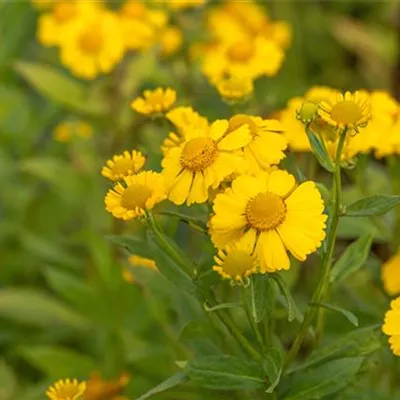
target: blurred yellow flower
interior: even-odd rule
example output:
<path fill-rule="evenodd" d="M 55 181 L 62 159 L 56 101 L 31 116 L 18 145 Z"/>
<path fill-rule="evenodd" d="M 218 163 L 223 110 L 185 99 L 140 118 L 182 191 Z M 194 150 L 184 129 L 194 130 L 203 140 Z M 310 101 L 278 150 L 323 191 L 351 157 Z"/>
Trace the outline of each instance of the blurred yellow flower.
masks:
<path fill-rule="evenodd" d="M 259 117 L 239 114 L 232 117 L 229 121 L 229 130 L 234 130 L 244 125 L 248 127 L 251 133 L 252 139 L 243 149 L 243 153 L 247 166 L 247 174 L 255 174 L 262 170 L 268 170 L 271 165 L 279 163 L 285 156 L 284 152 L 287 147 L 287 140 L 283 135 L 283 126 L 278 120 L 264 120 Z"/>
<path fill-rule="evenodd" d="M 383 283 L 385 290 L 390 296 L 394 296 L 400 294 L 400 252 L 393 256 L 387 261 L 382 265 L 381 275 Z"/>
<path fill-rule="evenodd" d="M 126 220 L 131 220 L 144 214 L 146 210 L 150 210 L 158 203 L 166 198 L 163 175 L 152 171 L 144 171 L 136 175 L 125 177 L 124 180 L 125 186 L 118 182 L 113 189 L 110 189 L 105 198 L 105 205 L 108 212 L 112 213 L 115 218 Z"/>
<path fill-rule="evenodd" d="M 47 397 L 51 400 L 81 400 L 86 388 L 86 382 L 79 382 L 75 379 L 66 379 L 64 380 L 60 380 L 56 382 L 51 386 L 50 386 L 46 392 Z"/>
<path fill-rule="evenodd" d="M 93 129 L 91 125 L 83 121 L 65 121 L 58 124 L 53 131 L 53 135 L 54 139 L 60 142 L 68 142 L 77 136 L 84 139 L 88 139 L 92 137 L 93 133 Z"/>
<path fill-rule="evenodd" d="M 206 0 L 157 0 L 157 2 L 159 2 L 168 6 L 169 8 L 177 10 L 181 10 L 189 8 L 198 7 L 204 5 L 206 2 Z"/>
<path fill-rule="evenodd" d="M 132 255 L 128 258 L 129 264 L 135 267 L 143 267 L 154 270 L 158 270 L 156 264 L 154 260 L 136 255 Z M 135 279 L 133 271 L 129 268 L 125 267 L 122 272 L 124 280 L 129 283 L 134 283 Z"/>
<path fill-rule="evenodd" d="M 169 26 L 162 31 L 160 38 L 161 54 L 166 57 L 173 55 L 179 51 L 182 46 L 183 40 L 183 34 L 181 30 L 177 27 L 173 26 Z"/>
<path fill-rule="evenodd" d="M 184 142 L 178 147 L 174 147 L 167 152 L 162 161 L 163 173 L 166 182 L 169 201 L 179 205 L 184 203 L 188 205 L 205 202 L 208 198 L 208 190 L 217 188 L 222 181 L 239 167 L 243 159 L 237 151 L 247 145 L 252 140 L 248 127 L 244 125 L 228 133 L 229 123 L 225 120 L 216 120 L 207 130 L 194 130 L 186 133 Z"/>
<path fill-rule="evenodd" d="M 254 79 L 264 75 L 267 76 L 272 76 L 276 75 L 282 64 L 284 57 L 282 49 L 273 42 L 262 37 L 257 37 L 235 41 L 237 42 L 227 43 L 222 42 L 210 48 L 205 54 L 202 68 L 205 75 L 209 78 L 211 82 L 216 82 L 225 76 L 242 77 L 250 79 Z"/>
<path fill-rule="evenodd" d="M 225 279 L 229 279 L 233 282 L 243 283 L 244 278 L 245 278 L 251 274 L 257 272 L 257 262 L 256 258 L 253 254 L 252 242 L 242 240 L 231 245 L 226 246 L 223 250 L 219 250 L 217 254 L 214 258 L 216 265 L 213 266 L 213 270 L 217 272 Z"/>
<path fill-rule="evenodd" d="M 232 182 L 232 186 L 216 196 L 213 206 L 214 213 L 209 222 L 211 239 L 215 246 L 220 249 L 232 244 L 239 240 L 243 240 L 251 244 L 260 264 L 260 272 L 264 273 L 290 268 L 290 263 L 287 251 L 300 261 L 304 261 L 309 254 L 317 250 L 325 237 L 325 223 L 327 216 L 323 214 L 324 204 L 320 194 L 314 182 L 308 181 L 297 186 L 295 178 L 284 170 L 272 170 L 270 173 L 262 172 L 256 176 L 240 176 Z"/>
<path fill-rule="evenodd" d="M 382 328 L 383 333 L 389 336 L 389 343 L 391 347 L 392 351 L 394 355 L 400 356 L 400 297 L 392 301 L 390 305 L 391 309 L 385 314 L 384 324 Z"/>
<path fill-rule="evenodd" d="M 119 181 L 128 176 L 136 174 L 141 170 L 144 165 L 146 158 L 138 151 L 133 150 L 132 152 L 125 151 L 121 154 L 117 155 L 114 155 L 112 159 L 107 161 L 106 166 L 102 168 L 101 174 L 112 181 Z"/>
<path fill-rule="evenodd" d="M 117 400 L 119 396 L 124 389 L 128 383 L 130 379 L 128 373 L 123 373 L 118 377 L 112 380 L 103 380 L 98 372 L 91 373 L 88 382 L 87 380 L 86 390 L 84 394 L 84 400 Z"/>
<path fill-rule="evenodd" d="M 61 44 L 61 62 L 70 69 L 73 74 L 79 77 L 87 79 L 93 79 L 103 73 L 109 73 L 123 59 L 125 50 L 121 27 L 118 19 L 114 13 L 104 10 L 98 10 L 95 12 L 89 12 L 78 19 L 71 30 L 69 34 Z"/>
<path fill-rule="evenodd" d="M 233 102 L 237 101 L 242 100 L 249 96 L 253 93 L 254 89 L 253 83 L 252 79 L 245 77 L 238 77 L 232 76 L 227 78 L 223 77 L 215 82 L 216 89 L 217 89 L 221 97 L 228 101 Z"/>
<path fill-rule="evenodd" d="M 157 41 L 168 21 L 168 16 L 164 11 L 150 8 L 147 2 L 140 0 L 128 0 L 122 5 L 119 15 L 126 47 L 132 50 L 143 50 L 152 47 Z"/>
<path fill-rule="evenodd" d="M 191 107 L 184 107 L 180 106 L 182 107 L 177 107 L 171 110 L 166 114 L 166 118 L 177 128 L 177 133 L 170 132 L 167 138 L 163 142 L 161 149 L 164 154 L 168 151 L 173 147 L 179 146 L 184 140 L 186 132 L 194 130 L 206 130 L 208 127 L 208 120 L 204 117 L 203 117 Z"/>
<path fill-rule="evenodd" d="M 357 132 L 362 128 L 366 126 L 371 118 L 370 104 L 367 94 L 360 92 L 356 92 L 353 94 L 347 91 L 344 95 L 340 93 L 339 95 L 332 96 L 328 99 L 320 102 L 318 113 L 323 120 L 330 125 L 341 130 L 345 128 Z"/>
<path fill-rule="evenodd" d="M 132 101 L 131 105 L 132 109 L 139 113 L 146 115 L 152 115 L 162 113 L 168 111 L 175 102 L 176 100 L 176 91 L 170 88 L 162 89 L 164 88 L 158 88 L 154 90 L 145 90 L 142 97 L 139 97 Z"/>

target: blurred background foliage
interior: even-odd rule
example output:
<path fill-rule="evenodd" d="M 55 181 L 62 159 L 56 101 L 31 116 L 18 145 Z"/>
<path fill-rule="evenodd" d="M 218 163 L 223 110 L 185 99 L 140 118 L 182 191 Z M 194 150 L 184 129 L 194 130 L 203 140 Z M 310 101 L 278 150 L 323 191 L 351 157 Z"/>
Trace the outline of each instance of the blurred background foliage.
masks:
<path fill-rule="evenodd" d="M 192 106 L 211 120 L 228 116 L 231 111 L 195 67 L 190 67 L 184 57 L 175 57 L 167 61 L 158 59 L 153 52 L 127 57 L 112 74 L 89 83 L 71 78 L 58 62 L 56 51 L 40 46 L 35 39 L 37 12 L 28 1 L 0 1 L 0 284 L 0 400 L 41 400 L 49 383 L 63 377 L 87 378 L 94 370 L 110 380 L 128 370 L 131 378 L 125 393 L 128 398 L 135 398 L 177 371 L 176 360 L 187 360 L 189 353 L 214 354 L 221 351 L 221 339 L 207 331 L 207 321 L 199 305 L 188 295 L 176 289 L 155 270 L 133 268 L 134 282 L 126 282 L 122 272 L 129 265 L 128 256 L 106 237 L 117 233 L 138 234 L 137 224 L 123 226 L 105 212 L 103 202 L 108 185 L 99 173 L 104 161 L 122 150 L 137 147 L 149 155 L 148 167 L 159 169 L 159 146 L 167 131 L 155 121 L 146 123 L 129 109 L 129 102 L 145 88 L 169 85 L 177 90 L 180 103 Z M 272 17 L 288 21 L 293 27 L 293 40 L 281 72 L 273 79 L 257 80 L 253 112 L 266 117 L 284 107 L 290 97 L 302 94 L 313 85 L 328 85 L 341 89 L 385 89 L 400 95 L 399 28 L 400 5 L 397 1 L 275 1 L 262 2 Z M 343 289 L 334 294 L 336 303 L 355 309 L 361 325 L 380 323 L 388 302 L 381 288 L 379 266 L 389 253 L 384 236 L 377 234 L 374 249 L 365 269 L 349 279 Z M 399 361 L 383 350 L 364 367 L 366 374 L 338 399 L 400 399 Z M 168 232 L 193 252 L 192 256 L 200 260 L 210 244 L 182 223 L 168 223 Z M 315 270 L 295 267 L 286 275 L 300 308 L 314 285 Z M 77 136 L 66 143 L 54 140 L 53 133 L 60 121 L 85 121 L 93 127 L 93 135 L 88 140 Z M 197 390 L 188 384 L 156 397 L 162 399 L 231 399 L 233 395 Z M 389 177 L 378 162 L 370 167 L 370 194 L 391 192 Z M 368 220 L 355 222 L 344 219 L 340 230 L 343 240 L 352 239 L 372 229 Z M 196 10 L 181 18 L 189 42 L 204 34 L 197 22 L 203 11 Z M 331 338 L 351 330 L 351 325 L 338 314 L 330 313 L 328 324 Z M 277 309 L 277 323 L 287 335 L 297 327 L 287 323 L 284 310 Z M 350 199 L 360 195 L 350 187 L 345 194 Z M 362 398 L 358 391 L 366 385 L 371 389 Z M 220 289 L 229 293 L 229 284 L 223 284 Z"/>

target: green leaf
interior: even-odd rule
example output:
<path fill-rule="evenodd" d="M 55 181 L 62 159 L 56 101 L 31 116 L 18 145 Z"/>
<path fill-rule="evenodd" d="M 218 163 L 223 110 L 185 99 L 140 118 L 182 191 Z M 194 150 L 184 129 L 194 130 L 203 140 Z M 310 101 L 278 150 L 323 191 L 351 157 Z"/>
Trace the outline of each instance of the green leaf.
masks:
<path fill-rule="evenodd" d="M 276 281 L 283 295 L 286 299 L 288 304 L 288 320 L 289 322 L 293 321 L 297 316 L 299 318 L 297 319 L 302 319 L 301 313 L 298 309 L 296 304 L 295 301 L 292 296 L 289 288 L 286 283 L 286 282 L 282 276 L 278 273 L 274 273 L 269 276 Z"/>
<path fill-rule="evenodd" d="M 188 379 L 187 375 L 185 371 L 181 371 L 170 377 L 158 385 L 147 392 L 137 399 L 138 400 L 144 400 L 156 394 L 163 392 L 176 386 L 180 384 L 185 383 Z"/>
<path fill-rule="evenodd" d="M 242 303 L 222 303 L 217 305 L 213 307 L 209 307 L 205 302 L 204 307 L 205 311 L 210 312 L 216 311 L 222 309 L 235 308 L 239 308 L 243 307 Z"/>
<path fill-rule="evenodd" d="M 146 244 L 146 242 L 143 237 L 136 236 L 132 235 L 106 235 L 106 239 L 120 246 L 126 250 L 130 254 L 134 254 L 142 257 L 149 258 L 153 257 L 151 252 Z"/>
<path fill-rule="evenodd" d="M 91 115 L 104 115 L 107 111 L 107 104 L 98 97 L 90 97 L 86 86 L 75 80 L 60 73 L 55 69 L 45 65 L 22 62 L 17 62 L 15 66 L 16 71 L 23 77 L 42 95 L 50 100 L 64 105 L 76 111 Z"/>
<path fill-rule="evenodd" d="M 250 310 L 251 316 L 255 323 L 259 323 L 263 320 L 266 313 L 269 309 L 273 308 L 275 299 L 274 298 L 274 288 L 267 274 L 257 274 L 250 277 L 250 283 L 249 287 L 244 290 L 248 290 L 249 294 L 246 298 L 249 303 L 248 305 Z"/>
<path fill-rule="evenodd" d="M 284 357 L 282 350 L 276 347 L 272 347 L 267 349 L 262 363 L 263 369 L 268 379 L 269 386 L 266 391 L 268 393 L 272 393 L 276 387 L 279 383 L 281 376 Z"/>
<path fill-rule="evenodd" d="M 283 399 L 286 400 L 315 400 L 322 399 L 343 389 L 350 384 L 359 370 L 363 361 L 363 357 L 355 357 L 353 358 L 344 358 L 332 361 L 317 368 L 304 372 L 298 374 L 290 378 L 290 388 Z"/>
<path fill-rule="evenodd" d="M 80 315 L 71 310 L 66 306 L 54 298 L 37 291 L 25 289 L 18 289 L 4 289 L 0 291 L 0 316 L 9 320 L 18 322 L 24 324 L 45 328 L 49 327 L 54 329 L 56 325 L 82 330 L 88 328 L 88 321 Z"/>
<path fill-rule="evenodd" d="M 386 213 L 399 204 L 400 204 L 400 196 L 373 195 L 374 196 L 367 197 L 357 201 L 347 206 L 345 216 L 358 217 L 371 216 L 382 215 Z"/>
<path fill-rule="evenodd" d="M 62 377 L 88 376 L 90 372 L 95 371 L 98 367 L 97 361 L 81 352 L 75 351 L 69 348 L 65 348 L 60 346 L 36 346 L 32 347 L 27 347 L 20 350 L 21 355 L 25 358 L 26 361 L 54 380 Z"/>
<path fill-rule="evenodd" d="M 347 318 L 349 322 L 353 324 L 354 326 L 358 327 L 359 324 L 358 319 L 353 313 L 348 310 L 342 308 L 328 303 L 320 302 L 322 303 L 310 303 L 310 305 L 317 307 L 321 307 L 341 314 Z"/>
<path fill-rule="evenodd" d="M 374 235 L 369 233 L 362 236 L 357 240 L 348 246 L 339 259 L 334 265 L 331 271 L 330 279 L 331 283 L 340 281 L 346 278 L 350 274 L 355 272 L 363 266 L 367 260 L 373 240 Z"/>
<path fill-rule="evenodd" d="M 182 269 L 164 250 L 154 232 L 148 229 L 147 234 L 147 245 L 152 258 L 156 261 L 157 269 L 169 280 L 181 289 L 186 291 L 191 294 L 197 294 L 197 288 L 192 280 Z M 166 237 L 166 239 L 173 249 L 181 254 L 181 251 L 173 241 Z M 188 259 L 187 266 L 192 264 Z"/>
<path fill-rule="evenodd" d="M 380 326 L 374 325 L 354 330 L 347 334 L 343 335 L 338 339 L 316 351 L 312 353 L 310 357 L 303 363 L 289 369 L 286 374 L 288 374 L 314 366 L 332 360 L 343 357 L 351 357 L 367 355 L 381 348 L 386 342 L 381 330 Z"/>
<path fill-rule="evenodd" d="M 328 153 L 324 142 L 310 130 L 306 127 L 306 133 L 315 156 L 322 167 L 329 172 L 334 173 L 334 166 L 330 157 Z"/>
<path fill-rule="evenodd" d="M 200 387 L 208 388 L 216 390 L 248 390 L 261 389 L 265 384 L 264 374 L 260 366 L 256 363 L 230 356 L 225 355 L 223 356 L 208 356 L 200 357 L 189 362 L 187 372 L 190 379 L 193 383 Z"/>
<path fill-rule="evenodd" d="M 15 398 L 15 392 L 17 388 L 17 383 L 15 375 L 12 369 L 6 363 L 3 359 L 0 359 L 0 399 L 5 400 L 11 400 Z"/>

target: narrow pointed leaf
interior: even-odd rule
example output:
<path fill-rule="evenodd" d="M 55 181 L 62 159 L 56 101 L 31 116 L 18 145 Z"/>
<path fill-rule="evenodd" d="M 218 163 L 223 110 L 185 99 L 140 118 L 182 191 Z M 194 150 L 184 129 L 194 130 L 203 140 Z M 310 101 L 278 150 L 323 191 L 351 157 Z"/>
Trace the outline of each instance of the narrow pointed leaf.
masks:
<path fill-rule="evenodd" d="M 265 355 L 262 363 L 263 369 L 268 379 L 268 383 L 269 385 L 266 390 L 266 393 L 272 393 L 275 389 L 279 383 L 281 376 L 282 372 L 282 368 L 284 357 L 282 350 L 276 347 L 272 347 L 266 350 Z"/>
<path fill-rule="evenodd" d="M 334 166 L 328 153 L 324 142 L 310 130 L 306 128 L 306 133 L 307 135 L 314 154 L 321 166 L 327 171 L 332 173 L 334 170 Z"/>
<path fill-rule="evenodd" d="M 283 295 L 286 299 L 288 304 L 288 318 L 289 322 L 293 321 L 296 317 L 297 315 L 301 320 L 301 314 L 297 307 L 297 306 L 291 294 L 290 290 L 282 276 L 279 273 L 275 273 L 270 275 L 272 279 L 274 279 L 277 283 Z"/>
<path fill-rule="evenodd" d="M 357 217 L 382 215 L 390 211 L 394 207 L 400 204 L 400 196 L 372 195 L 374 196 L 367 197 L 357 201 L 347 206 L 345 216 Z"/>
<path fill-rule="evenodd" d="M 359 324 L 358 319 L 351 311 L 342 308 L 328 303 L 310 303 L 310 305 L 317 307 L 321 307 L 341 314 L 347 318 L 349 322 L 351 322 L 354 326 L 358 327 Z"/>
<path fill-rule="evenodd" d="M 263 320 L 265 315 L 269 308 L 273 307 L 274 299 L 274 289 L 268 275 L 264 274 L 257 274 L 251 276 L 250 281 L 250 285 L 246 289 L 249 293 L 246 297 L 251 316 L 255 323 L 259 323 Z"/>

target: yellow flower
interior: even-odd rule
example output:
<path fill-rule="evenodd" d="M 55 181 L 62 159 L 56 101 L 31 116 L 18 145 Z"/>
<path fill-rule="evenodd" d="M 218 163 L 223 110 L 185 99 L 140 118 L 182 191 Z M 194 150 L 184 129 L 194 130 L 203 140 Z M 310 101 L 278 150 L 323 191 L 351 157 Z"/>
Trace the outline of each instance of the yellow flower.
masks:
<path fill-rule="evenodd" d="M 124 390 L 130 379 L 128 373 L 123 373 L 118 377 L 112 380 L 105 380 L 101 378 L 100 374 L 95 372 L 90 374 L 90 378 L 87 382 L 87 385 L 85 393 L 84 400 L 115 400 L 120 393 Z"/>
<path fill-rule="evenodd" d="M 152 91 L 150 90 L 145 90 L 143 93 L 143 97 L 139 97 L 134 100 L 131 104 L 132 109 L 133 109 L 139 113 L 146 115 L 152 115 L 164 112 L 169 110 L 176 100 L 176 91 L 170 88 L 165 89 L 161 88 L 158 88 Z"/>
<path fill-rule="evenodd" d="M 162 162 L 163 172 L 167 186 L 168 198 L 174 203 L 179 205 L 185 203 L 189 204 L 206 202 L 208 198 L 208 190 L 217 188 L 221 182 L 238 168 L 243 160 L 236 151 L 247 145 L 252 140 L 248 127 L 244 125 L 228 133 L 229 123 L 225 120 L 217 120 L 207 130 L 194 130 L 186 133 L 185 140 L 179 147 L 172 148 L 165 156 Z"/>
<path fill-rule="evenodd" d="M 165 4 L 170 8 L 176 10 L 181 10 L 189 8 L 197 7 L 202 6 L 205 4 L 206 0 L 158 0 L 158 2 Z"/>
<path fill-rule="evenodd" d="M 89 139 L 93 134 L 93 130 L 92 126 L 85 122 L 81 121 L 65 121 L 58 124 L 55 128 L 53 134 L 54 139 L 60 142 L 67 142 L 71 140 L 75 136 L 85 139 Z"/>
<path fill-rule="evenodd" d="M 277 164 L 285 157 L 284 151 L 287 147 L 287 139 L 282 135 L 283 131 L 283 127 L 279 121 L 275 120 L 263 120 L 263 118 L 239 114 L 232 117 L 229 121 L 229 129 L 234 130 L 244 125 L 248 127 L 251 133 L 252 139 L 243 149 L 243 154 L 247 164 L 247 174 L 254 174 L 262 170 L 268 170 L 272 165 Z"/>
<path fill-rule="evenodd" d="M 242 283 L 245 278 L 251 274 L 257 272 L 257 262 L 256 257 L 252 254 L 253 252 L 252 243 L 248 241 L 243 240 L 227 246 L 222 250 L 219 250 L 217 254 L 214 258 L 216 265 L 213 266 L 213 270 L 217 272 L 225 279 L 229 279 L 233 282 Z"/>
<path fill-rule="evenodd" d="M 209 223 L 211 238 L 215 246 L 220 249 L 241 239 L 250 242 L 260 264 L 260 272 L 264 273 L 284 269 L 289 269 L 290 263 L 287 251 L 300 261 L 304 261 L 308 255 L 316 250 L 321 244 L 325 237 L 325 223 L 327 216 L 323 214 L 324 204 L 320 194 L 316 187 L 314 182 L 308 181 L 296 186 L 295 178 L 284 170 L 274 170 L 269 173 L 262 172 L 256 176 L 241 176 L 232 181 L 232 187 L 217 195 L 214 201 L 213 209 L 215 214 L 211 218 Z"/>
<path fill-rule="evenodd" d="M 277 45 L 284 49 L 288 48 L 292 40 L 292 28 L 290 24 L 285 21 L 269 21 L 264 25 L 258 33 L 267 39 L 273 40 Z"/>
<path fill-rule="evenodd" d="M 382 265 L 382 279 L 385 290 L 390 296 L 392 296 L 400 294 L 400 252 L 399 252 Z"/>
<path fill-rule="evenodd" d="M 65 380 L 60 380 L 55 383 L 47 390 L 46 394 L 50 400 L 80 400 L 86 388 L 86 382 L 79 382 L 75 379 L 71 380 L 67 379 Z"/>
<path fill-rule="evenodd" d="M 319 104 L 318 114 L 325 122 L 332 126 L 341 130 L 345 128 L 350 129 L 348 130 L 358 132 L 360 128 L 365 127 L 370 119 L 371 118 L 370 105 L 368 97 L 365 93 L 357 92 L 353 93 L 347 92 L 344 95 L 340 93 L 339 95 L 333 96 L 326 101 L 321 101 Z"/>
<path fill-rule="evenodd" d="M 130 176 L 124 178 L 125 186 L 118 182 L 115 187 L 108 192 L 105 199 L 106 210 L 114 215 L 114 217 L 125 220 L 131 220 L 144 214 L 146 210 L 150 210 L 158 203 L 166 198 L 163 178 L 161 174 L 151 171 L 145 171 L 136 175 Z"/>
<path fill-rule="evenodd" d="M 73 74 L 79 77 L 87 79 L 94 79 L 100 74 L 107 74 L 123 59 L 125 50 L 121 28 L 118 19 L 114 13 L 104 10 L 85 14 L 78 19 L 69 33 L 61 45 L 61 60 L 64 65 L 70 69 Z"/>
<path fill-rule="evenodd" d="M 222 42 L 211 48 L 206 52 L 203 64 L 203 72 L 209 78 L 211 82 L 216 82 L 225 76 L 244 77 L 250 79 L 254 79 L 264 75 L 267 76 L 272 76 L 276 75 L 281 66 L 284 58 L 284 54 L 281 48 L 274 42 L 261 37 L 248 38 L 231 43 L 226 43 Z"/>
<path fill-rule="evenodd" d="M 238 101 L 244 99 L 253 93 L 254 89 L 253 83 L 252 79 L 244 77 L 236 77 L 232 76 L 234 77 L 222 78 L 216 81 L 215 85 L 219 93 L 225 100 L 230 101 Z"/>
<path fill-rule="evenodd" d="M 123 154 L 118 155 L 114 155 L 112 159 L 107 161 L 107 166 L 103 167 L 101 173 L 103 176 L 113 181 L 119 181 L 128 176 L 137 174 L 141 170 L 144 165 L 146 158 L 139 152 L 134 150 L 130 153 L 124 150 Z"/>
<path fill-rule="evenodd" d="M 181 30 L 178 27 L 170 26 L 163 30 L 160 37 L 161 55 L 167 57 L 173 55 L 179 51 L 182 46 L 183 40 L 183 35 Z"/>
<path fill-rule="evenodd" d="M 167 14 L 163 11 L 150 8 L 146 2 L 139 0 L 129 0 L 124 3 L 119 14 L 121 24 L 124 35 L 125 44 L 128 49 L 135 50 L 143 50 L 149 48 L 155 44 L 162 30 L 166 26 L 168 19 Z"/>
<path fill-rule="evenodd" d="M 209 124 L 207 119 L 203 117 L 191 107 L 177 107 L 167 112 L 166 117 L 177 129 L 177 133 L 170 132 L 167 138 L 163 141 L 162 148 L 161 148 L 164 154 L 170 150 L 173 147 L 179 146 L 184 140 L 186 132 L 196 130 L 204 130 L 208 129 Z"/>
<path fill-rule="evenodd" d="M 136 255 L 132 255 L 128 258 L 129 264 L 135 267 L 143 267 L 154 270 L 158 270 L 156 264 L 154 260 L 143 257 Z M 123 277 L 127 283 L 134 283 L 135 279 L 134 274 L 130 268 L 124 268 L 122 272 L 123 273 Z"/>
<path fill-rule="evenodd" d="M 382 328 L 383 333 L 390 336 L 389 341 L 392 351 L 395 355 L 400 356 L 400 297 L 391 302 L 391 308 L 385 315 L 384 324 Z"/>

